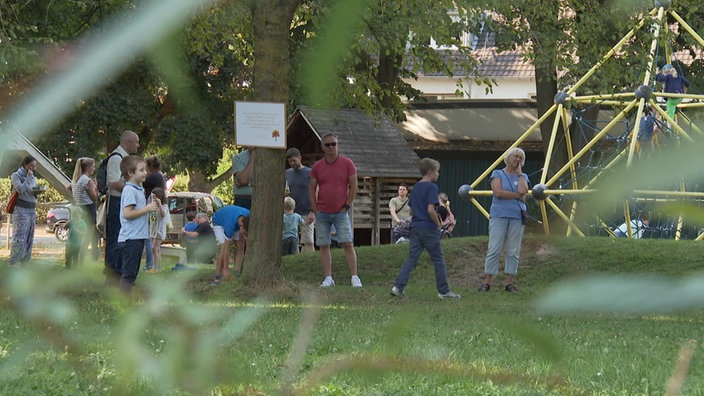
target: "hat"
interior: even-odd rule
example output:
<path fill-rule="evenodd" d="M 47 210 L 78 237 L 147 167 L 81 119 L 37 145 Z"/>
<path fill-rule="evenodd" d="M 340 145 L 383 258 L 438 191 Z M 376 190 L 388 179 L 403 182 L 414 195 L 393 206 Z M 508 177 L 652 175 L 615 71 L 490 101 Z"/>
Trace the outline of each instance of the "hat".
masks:
<path fill-rule="evenodd" d="M 665 71 L 667 71 L 673 69 L 674 69 L 672 65 L 670 64 L 665 64 L 662 68 L 663 73 Z"/>

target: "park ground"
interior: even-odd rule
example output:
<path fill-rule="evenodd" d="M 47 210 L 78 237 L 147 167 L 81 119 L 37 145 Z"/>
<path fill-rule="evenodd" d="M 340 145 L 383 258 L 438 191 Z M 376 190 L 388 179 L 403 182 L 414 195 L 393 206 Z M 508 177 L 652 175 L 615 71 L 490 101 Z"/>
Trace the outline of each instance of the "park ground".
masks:
<path fill-rule="evenodd" d="M 704 366 L 698 346 L 704 333 L 701 305 L 703 244 L 693 241 L 527 236 L 523 247 L 516 294 L 504 292 L 498 282 L 490 293 L 478 293 L 487 241 L 486 237 L 454 238 L 443 242 L 451 288 L 462 295 L 461 300 L 438 301 L 432 267 L 424 255 L 401 300 L 388 295 L 408 246 L 358 247 L 359 271 L 365 288 L 352 289 L 341 249 L 333 250 L 333 265 L 337 286 L 329 289 L 317 288 L 322 278 L 317 253 L 285 257 L 282 284 L 273 290 L 255 290 L 236 278 L 211 288 L 212 266 L 197 266 L 194 271 L 164 271 L 158 274 L 140 274 L 136 299 L 129 305 L 111 299 L 99 277 L 99 263 L 88 264 L 82 271 L 62 271 L 62 245 L 54 242 L 37 246 L 35 265 L 43 269 L 25 273 L 6 269 L 6 256 L 0 256 L 0 268 L 7 279 L 21 279 L 32 287 L 14 288 L 0 311 L 4 331 L 0 336 L 0 394 L 275 394 L 290 385 L 299 394 L 332 395 L 396 394 L 569 395 L 663 395 L 672 383 L 685 395 L 704 395 Z M 46 320 L 35 317 L 44 303 L 53 314 L 74 306 L 73 315 L 46 331 Z M 81 287 L 61 286 L 70 276 L 83 276 Z M 22 345 L 30 349 L 25 360 L 8 359 L 23 352 Z M 19 306 L 6 302 L 23 301 Z"/>

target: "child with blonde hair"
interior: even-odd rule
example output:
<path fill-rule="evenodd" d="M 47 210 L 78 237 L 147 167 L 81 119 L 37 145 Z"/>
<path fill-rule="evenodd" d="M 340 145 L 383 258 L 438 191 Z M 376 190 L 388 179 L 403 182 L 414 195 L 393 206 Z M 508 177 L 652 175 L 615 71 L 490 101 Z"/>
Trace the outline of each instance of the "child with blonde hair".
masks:
<path fill-rule="evenodd" d="M 682 94 L 686 94 L 690 83 L 685 77 L 678 74 L 672 64 L 665 64 L 660 71 L 655 77 L 655 80 L 664 84 L 664 93 Z M 677 106 L 682 102 L 683 98 L 667 98 L 666 106 L 667 110 L 667 115 L 672 119 L 674 119 Z"/>
<path fill-rule="evenodd" d="M 299 253 L 299 226 L 307 224 L 306 220 L 299 214 L 294 212 L 296 204 L 294 199 L 290 197 L 284 197 L 284 212 L 283 219 L 284 225 L 283 230 L 282 255 L 297 254 Z"/>

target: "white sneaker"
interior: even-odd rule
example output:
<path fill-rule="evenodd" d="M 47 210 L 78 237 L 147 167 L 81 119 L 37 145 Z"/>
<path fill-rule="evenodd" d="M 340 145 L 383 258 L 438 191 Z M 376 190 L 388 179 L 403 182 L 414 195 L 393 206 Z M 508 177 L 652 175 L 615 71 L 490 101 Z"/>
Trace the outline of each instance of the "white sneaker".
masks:
<path fill-rule="evenodd" d="M 335 283 L 332 277 L 328 275 L 320 285 L 321 289 L 322 288 L 330 287 L 335 285 Z"/>
<path fill-rule="evenodd" d="M 390 293 L 391 293 L 392 296 L 397 297 L 405 297 L 405 295 L 402 290 L 400 290 L 397 286 L 393 286 Z"/>
<path fill-rule="evenodd" d="M 353 275 L 351 278 L 351 283 L 352 287 L 363 287 L 362 283 L 360 279 L 357 275 Z"/>
<path fill-rule="evenodd" d="M 451 291 L 448 291 L 448 292 L 444 294 L 438 293 L 438 298 L 441 299 L 459 299 L 460 297 L 460 295 L 455 293 Z"/>

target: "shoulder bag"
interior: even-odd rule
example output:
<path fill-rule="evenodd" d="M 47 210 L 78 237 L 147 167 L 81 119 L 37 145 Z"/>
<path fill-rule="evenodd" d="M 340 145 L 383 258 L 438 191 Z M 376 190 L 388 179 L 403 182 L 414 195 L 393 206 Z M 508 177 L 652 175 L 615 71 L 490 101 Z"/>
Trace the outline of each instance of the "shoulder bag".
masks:
<path fill-rule="evenodd" d="M 6 208 L 6 212 L 11 214 L 15 211 L 14 210 L 15 205 L 18 198 L 18 193 L 17 191 L 13 191 L 8 200 L 8 202 Z"/>

